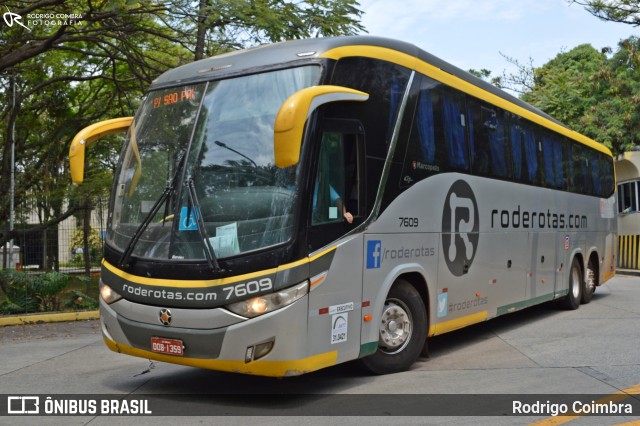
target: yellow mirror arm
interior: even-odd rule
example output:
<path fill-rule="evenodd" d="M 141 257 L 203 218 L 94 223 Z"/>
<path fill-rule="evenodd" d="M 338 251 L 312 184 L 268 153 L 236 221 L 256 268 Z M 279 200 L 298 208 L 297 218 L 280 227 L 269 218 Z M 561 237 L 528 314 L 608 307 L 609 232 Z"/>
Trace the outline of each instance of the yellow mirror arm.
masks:
<path fill-rule="evenodd" d="M 282 168 L 296 164 L 299 160 L 300 151 L 305 123 L 314 110 L 325 103 L 341 101 L 356 101 L 361 102 L 366 101 L 370 96 L 366 93 L 345 87 L 329 85 L 307 87 L 291 95 L 282 105 L 277 113 L 274 125 L 274 150 L 276 166 Z"/>
<path fill-rule="evenodd" d="M 98 139 L 111 134 L 119 132 L 125 132 L 133 121 L 133 117 L 121 117 L 96 123 L 86 127 L 76 134 L 70 146 L 69 155 L 70 166 L 72 182 L 77 185 L 82 184 L 84 176 L 84 171 L 85 149 Z"/>

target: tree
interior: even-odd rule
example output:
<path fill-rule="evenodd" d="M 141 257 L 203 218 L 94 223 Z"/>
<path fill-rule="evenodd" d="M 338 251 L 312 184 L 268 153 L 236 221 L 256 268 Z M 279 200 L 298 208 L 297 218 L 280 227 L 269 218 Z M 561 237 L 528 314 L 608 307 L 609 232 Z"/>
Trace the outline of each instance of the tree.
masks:
<path fill-rule="evenodd" d="M 584 6 L 586 10 L 595 16 L 603 20 L 628 24 L 635 26 L 640 26 L 640 1 L 634 0 L 570 0 L 570 2 Z"/>
<path fill-rule="evenodd" d="M 606 65 L 595 73 L 589 82 L 595 98 L 581 120 L 581 129 L 588 135 L 612 148 L 615 154 L 621 153 L 640 145 L 640 41 L 636 36 L 620 42 L 618 49 L 607 61 Z"/>
<path fill-rule="evenodd" d="M 3 3 L 5 19 L 0 21 L 0 94 L 6 101 L 0 105 L 0 247 L 11 238 L 8 228 L 11 145 L 16 142 L 16 205 L 30 197 L 39 207 L 41 223 L 55 223 L 91 202 L 91 198 L 108 188 L 118 150 L 117 144 L 96 144 L 92 149 L 87 170 L 99 176 L 88 176 L 82 189 L 72 189 L 69 184 L 67 160 L 68 148 L 74 133 L 93 122 L 134 113 L 144 92 L 154 78 L 166 70 L 200 57 L 265 42 L 322 35 L 352 34 L 363 29 L 358 21 L 361 13 L 355 0 L 320 0 L 298 1 L 270 0 L 172 0 L 163 2 L 147 0 L 133 2 L 126 0 L 54 0 L 10 1 Z M 66 210 L 63 201 L 70 198 L 72 202 Z"/>
<path fill-rule="evenodd" d="M 536 106 L 550 115 L 573 128 L 581 127 L 580 121 L 588 108 L 597 102 L 597 94 L 593 90 L 589 81 L 606 63 L 606 56 L 595 49 L 590 45 L 585 44 L 576 47 L 568 52 L 561 53 L 541 67 L 533 70 L 533 88 L 521 96 L 523 100 Z"/>
<path fill-rule="evenodd" d="M 607 56 L 607 52 L 599 51 L 587 44 L 578 46 L 567 52 L 563 52 L 541 67 L 528 66 L 518 74 L 533 76 L 530 90 L 524 90 L 521 99 L 539 108 L 575 130 L 588 136 L 612 149 L 615 154 L 626 151 L 640 143 L 640 80 L 640 41 L 633 37 L 620 42 L 618 49 L 612 56 Z"/>
<path fill-rule="evenodd" d="M 358 3 L 354 0 L 318 0 L 298 1 L 266 0 L 199 0 L 198 16 L 186 15 L 196 20 L 197 30 L 195 49 L 195 59 L 202 59 L 203 57 L 267 42 L 277 42 L 292 39 L 326 36 L 351 35 L 364 31 L 364 27 L 358 21 L 362 13 L 357 7 Z"/>

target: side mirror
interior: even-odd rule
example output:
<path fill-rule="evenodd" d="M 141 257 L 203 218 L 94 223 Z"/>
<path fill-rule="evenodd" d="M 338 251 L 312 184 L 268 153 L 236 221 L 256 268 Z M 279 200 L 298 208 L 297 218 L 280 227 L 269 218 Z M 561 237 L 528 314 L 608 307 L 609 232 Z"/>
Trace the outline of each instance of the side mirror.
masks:
<path fill-rule="evenodd" d="M 275 163 L 277 167 L 282 168 L 297 164 L 299 159 L 303 133 L 305 124 L 309 116 L 320 106 L 329 102 L 348 101 L 356 101 L 361 102 L 366 101 L 370 96 L 366 93 L 345 87 L 329 85 L 322 85 L 305 88 L 293 94 L 284 102 L 277 113 L 274 125 L 274 145 Z"/>
<path fill-rule="evenodd" d="M 85 149 L 95 141 L 103 137 L 114 133 L 125 132 L 130 126 L 134 117 L 123 117 L 95 123 L 83 129 L 76 134 L 71 144 L 69 152 L 69 159 L 72 182 L 77 185 L 82 184 L 84 176 Z"/>

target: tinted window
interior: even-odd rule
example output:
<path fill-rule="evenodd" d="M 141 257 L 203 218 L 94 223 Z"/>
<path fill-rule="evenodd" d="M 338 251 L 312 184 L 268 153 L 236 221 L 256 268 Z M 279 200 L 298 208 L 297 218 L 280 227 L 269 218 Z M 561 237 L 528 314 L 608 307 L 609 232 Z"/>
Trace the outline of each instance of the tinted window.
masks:
<path fill-rule="evenodd" d="M 557 189 L 566 189 L 569 183 L 565 183 L 564 160 L 562 140 L 555 136 L 545 134 L 542 138 L 542 143 L 544 162 L 544 166 L 545 186 Z"/>
<path fill-rule="evenodd" d="M 467 120 L 465 114 L 465 97 L 424 76 L 421 83 L 414 115 L 402 174 L 403 178 L 401 185 L 406 185 L 422 179 L 430 175 L 441 172 L 469 172 L 469 154 L 466 139 Z"/>
<path fill-rule="evenodd" d="M 356 119 L 363 125 L 365 146 L 364 146 L 366 182 L 365 195 L 366 215 L 373 209 L 378 188 L 402 100 L 410 74 L 410 70 L 397 65 L 374 59 L 353 57 L 339 60 L 336 65 L 331 80 L 331 84 L 352 88 L 369 94 L 369 99 L 365 102 L 339 102 L 328 104 L 325 109 L 326 117 Z M 397 186 L 388 185 L 384 190 L 393 192 L 388 196 L 391 200 L 397 195 L 393 190 L 398 190 Z M 384 201 L 381 208 L 385 208 Z"/>
<path fill-rule="evenodd" d="M 601 173 L 600 177 L 602 181 L 602 190 L 601 197 L 610 197 L 614 190 L 614 176 L 613 159 L 605 154 L 600 154 L 600 167 Z"/>
<path fill-rule="evenodd" d="M 539 159 L 538 157 L 539 145 L 536 141 L 536 137 L 533 125 L 524 119 L 516 118 L 510 121 L 509 130 L 510 138 L 511 142 L 514 179 L 519 182 L 537 185 L 540 184 Z"/>
<path fill-rule="evenodd" d="M 574 171 L 575 175 L 574 176 L 576 188 L 576 192 L 584 194 L 593 194 L 593 186 L 590 165 L 589 152 L 588 148 L 580 144 L 575 144 L 573 152 Z"/>
<path fill-rule="evenodd" d="M 477 175 L 504 178 L 510 178 L 510 162 L 508 156 L 508 148 L 505 130 L 505 123 L 503 110 L 480 101 L 471 98 L 468 109 L 470 133 L 469 141 L 471 156 L 472 172 Z"/>

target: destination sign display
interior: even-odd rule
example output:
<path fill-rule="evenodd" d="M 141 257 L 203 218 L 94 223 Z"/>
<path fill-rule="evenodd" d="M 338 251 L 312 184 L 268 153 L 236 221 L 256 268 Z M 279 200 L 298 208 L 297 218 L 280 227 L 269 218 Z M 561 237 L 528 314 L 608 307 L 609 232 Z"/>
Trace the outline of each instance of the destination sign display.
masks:
<path fill-rule="evenodd" d="M 183 102 L 195 99 L 196 95 L 195 88 L 191 87 L 192 88 L 185 88 L 181 90 L 177 90 L 166 93 L 164 95 L 153 97 L 153 104 L 154 108 L 158 108 Z"/>

